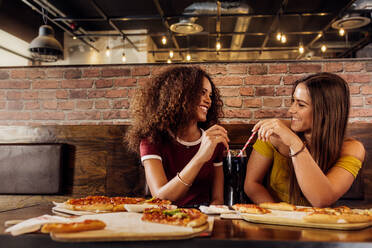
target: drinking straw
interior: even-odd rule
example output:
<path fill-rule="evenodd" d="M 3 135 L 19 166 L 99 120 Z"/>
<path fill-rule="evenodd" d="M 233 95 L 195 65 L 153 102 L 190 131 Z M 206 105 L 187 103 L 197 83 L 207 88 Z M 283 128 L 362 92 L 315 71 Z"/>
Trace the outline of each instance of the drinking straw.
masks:
<path fill-rule="evenodd" d="M 256 130 L 255 132 L 253 132 L 245 144 L 243 148 L 244 149 L 241 149 L 238 155 L 237 156 L 237 157 L 241 157 L 243 154 L 243 153 L 247 147 L 249 143 L 250 143 L 254 136 L 257 132 Z"/>

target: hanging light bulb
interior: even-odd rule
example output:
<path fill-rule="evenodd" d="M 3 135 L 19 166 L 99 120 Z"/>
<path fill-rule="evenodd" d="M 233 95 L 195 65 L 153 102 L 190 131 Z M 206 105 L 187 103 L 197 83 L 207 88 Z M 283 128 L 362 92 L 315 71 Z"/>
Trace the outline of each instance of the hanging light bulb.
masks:
<path fill-rule="evenodd" d="M 76 40 L 78 38 L 75 36 L 73 36 L 73 39 Z"/>
<path fill-rule="evenodd" d="M 276 38 L 278 41 L 282 41 L 281 40 L 282 35 L 281 32 L 278 32 L 276 36 Z"/>
<path fill-rule="evenodd" d="M 327 48 L 325 44 L 322 44 L 321 49 L 321 50 L 323 53 L 326 52 Z"/>
<path fill-rule="evenodd" d="M 283 33 L 281 36 L 281 43 L 286 43 L 287 41 L 287 39 L 285 35 Z"/>
<path fill-rule="evenodd" d="M 173 58 L 174 54 L 174 53 L 171 49 L 169 52 L 169 57 L 172 58 Z"/>
<path fill-rule="evenodd" d="M 166 45 L 167 44 L 167 40 L 165 36 L 163 36 L 161 41 L 163 45 Z"/>
<path fill-rule="evenodd" d="M 125 63 L 126 61 L 126 56 L 124 52 L 123 51 L 122 58 L 122 62 Z"/>
<path fill-rule="evenodd" d="M 191 55 L 189 54 L 187 54 L 186 59 L 188 61 L 192 60 L 191 59 Z"/>
<path fill-rule="evenodd" d="M 345 30 L 342 28 L 339 29 L 339 34 L 340 36 L 344 36 L 345 34 Z"/>
<path fill-rule="evenodd" d="M 218 52 L 221 48 L 221 44 L 220 41 L 217 41 L 216 44 L 216 49 Z"/>
<path fill-rule="evenodd" d="M 108 45 L 106 48 L 106 49 L 105 53 L 107 57 L 110 56 L 110 49 Z"/>
<path fill-rule="evenodd" d="M 300 54 L 303 54 L 304 52 L 304 48 L 302 44 L 303 43 L 300 43 L 299 48 L 300 49 L 298 49 Z"/>
<path fill-rule="evenodd" d="M 167 62 L 168 64 L 172 63 L 171 59 L 169 58 L 168 57 Z"/>

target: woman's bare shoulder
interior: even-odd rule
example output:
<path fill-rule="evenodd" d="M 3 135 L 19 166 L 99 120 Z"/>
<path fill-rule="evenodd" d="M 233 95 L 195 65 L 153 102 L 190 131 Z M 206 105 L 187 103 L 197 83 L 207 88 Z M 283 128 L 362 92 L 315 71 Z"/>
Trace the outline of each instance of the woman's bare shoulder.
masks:
<path fill-rule="evenodd" d="M 359 141 L 355 139 L 349 138 L 344 141 L 341 152 L 341 156 L 345 156 L 347 155 L 352 156 L 358 159 L 363 162 L 365 158 L 365 149 L 363 144 Z"/>

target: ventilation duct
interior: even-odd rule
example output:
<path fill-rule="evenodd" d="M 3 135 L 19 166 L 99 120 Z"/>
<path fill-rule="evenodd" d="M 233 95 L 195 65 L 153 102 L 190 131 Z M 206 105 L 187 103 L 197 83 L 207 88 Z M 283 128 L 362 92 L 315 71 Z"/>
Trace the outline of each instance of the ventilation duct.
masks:
<path fill-rule="evenodd" d="M 362 16 L 358 13 L 350 13 L 352 14 L 347 14 L 342 18 L 332 23 L 332 28 L 336 29 L 340 29 L 342 28 L 346 30 L 355 29 L 362 27 L 370 23 L 370 19 L 371 18 Z M 366 9 L 370 10 L 372 9 L 372 5 L 371 1 L 367 0 L 361 0 L 355 2 L 350 9 L 355 10 L 366 10 Z"/>

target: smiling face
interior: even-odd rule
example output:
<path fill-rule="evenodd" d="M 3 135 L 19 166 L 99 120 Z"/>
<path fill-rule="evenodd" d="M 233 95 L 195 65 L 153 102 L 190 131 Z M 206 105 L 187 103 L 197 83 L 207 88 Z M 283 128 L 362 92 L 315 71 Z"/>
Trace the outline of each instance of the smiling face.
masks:
<path fill-rule="evenodd" d="M 211 84 L 207 78 L 205 76 L 203 79 L 202 85 L 203 84 L 202 88 L 202 92 L 199 104 L 197 107 L 197 121 L 204 122 L 207 120 L 207 116 L 208 110 L 210 107 L 212 103 L 212 99 L 211 101 L 212 95 L 212 88 Z"/>
<path fill-rule="evenodd" d="M 309 92 L 305 84 L 301 83 L 297 85 L 297 86 L 293 94 L 292 104 L 289 110 L 289 114 L 291 115 L 291 129 L 296 132 L 301 132 L 310 133 L 312 128 L 313 118 L 313 109 Z"/>

